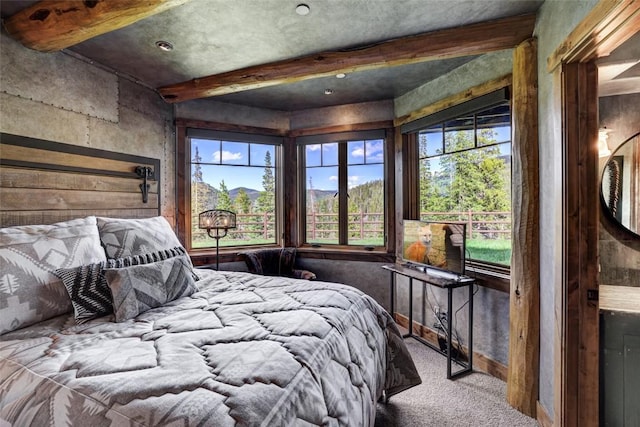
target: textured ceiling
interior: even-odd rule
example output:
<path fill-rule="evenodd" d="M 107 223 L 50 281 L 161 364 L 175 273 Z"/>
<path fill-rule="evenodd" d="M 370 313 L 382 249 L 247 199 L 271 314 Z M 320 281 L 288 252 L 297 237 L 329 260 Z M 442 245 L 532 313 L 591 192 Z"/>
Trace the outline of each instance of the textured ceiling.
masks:
<path fill-rule="evenodd" d="M 541 5 L 542 0 L 449 0 L 443 1 L 423 0 L 191 0 L 185 4 L 116 31 L 99 36 L 69 48 L 73 52 L 129 76 L 153 88 L 219 73 L 325 51 L 357 47 L 404 36 L 533 12 Z M 466 57 L 353 73 L 343 79 L 323 78 L 216 97 L 220 101 L 280 110 L 293 110 L 395 98 L 474 58 Z M 36 2 L 2 0 L 2 16 L 6 17 Z M 154 47 L 157 40 L 170 41 L 176 48 L 170 52 L 164 52 Z M 295 14 L 296 5 L 305 2 L 312 10 L 306 17 Z M 333 89 L 333 94 L 325 96 L 324 89 Z"/>
<path fill-rule="evenodd" d="M 533 12 L 541 6 L 541 0 L 242 0 L 190 0 L 189 2 L 121 29 L 91 39 L 67 49 L 154 88 L 210 75 L 326 51 L 359 47 L 394 38 Z M 344 79 L 322 78 L 215 97 L 220 101 L 280 110 L 293 110 L 395 98 L 469 61 L 472 56 L 351 73 Z M 7 17 L 36 2 L 1 0 L 0 4 L 2 16 Z M 176 47 L 172 52 L 164 52 L 154 47 L 157 40 L 167 40 Z M 295 14 L 296 5 L 303 2 L 309 5 L 311 11 L 306 17 Z M 333 89 L 333 94 L 325 96 L 324 89 Z"/>

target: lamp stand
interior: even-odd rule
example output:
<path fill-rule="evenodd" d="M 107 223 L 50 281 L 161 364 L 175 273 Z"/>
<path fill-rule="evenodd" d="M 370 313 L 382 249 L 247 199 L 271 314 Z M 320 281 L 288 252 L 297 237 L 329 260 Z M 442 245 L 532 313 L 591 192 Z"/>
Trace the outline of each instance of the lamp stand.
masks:
<path fill-rule="evenodd" d="M 219 240 L 220 238 L 224 238 L 227 234 L 227 229 L 214 228 L 216 234 L 212 235 L 211 232 L 212 228 L 207 228 L 207 232 L 209 236 L 210 237 L 216 240 L 216 271 L 219 271 Z M 223 232 L 223 234 L 221 234 L 221 229 Z"/>
<path fill-rule="evenodd" d="M 198 228 L 207 230 L 208 236 L 216 240 L 216 270 L 219 270 L 219 239 L 224 237 L 228 234 L 228 229 L 236 228 L 236 214 L 232 211 L 221 209 L 212 209 L 200 213 L 198 217 Z M 213 234 L 211 230 L 215 230 Z"/>

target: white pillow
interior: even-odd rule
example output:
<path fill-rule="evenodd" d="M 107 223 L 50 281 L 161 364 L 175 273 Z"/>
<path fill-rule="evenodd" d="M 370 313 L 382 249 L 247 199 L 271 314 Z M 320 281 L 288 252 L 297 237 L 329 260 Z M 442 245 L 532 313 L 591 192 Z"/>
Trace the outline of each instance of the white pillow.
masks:
<path fill-rule="evenodd" d="M 61 280 L 53 273 L 60 268 L 69 268 L 106 261 L 105 253 L 101 246 L 95 217 L 91 216 L 86 218 L 67 221 L 49 225 L 18 226 L 0 229 L 0 334 L 33 324 L 71 311 L 71 301 Z"/>

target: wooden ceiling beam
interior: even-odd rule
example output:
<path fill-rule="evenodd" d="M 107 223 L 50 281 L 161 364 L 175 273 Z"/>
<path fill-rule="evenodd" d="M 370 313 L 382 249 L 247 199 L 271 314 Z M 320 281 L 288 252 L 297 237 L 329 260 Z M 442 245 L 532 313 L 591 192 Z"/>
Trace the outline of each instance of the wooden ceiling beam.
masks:
<path fill-rule="evenodd" d="M 338 73 L 346 73 L 423 62 L 433 60 L 482 54 L 495 51 L 513 48 L 532 36 L 535 23 L 535 14 L 529 14 L 415 35 L 349 49 L 319 53 L 297 58 L 284 60 L 195 79 L 159 88 L 159 92 L 167 102 L 178 102 L 221 95 L 334 75 Z"/>
<path fill-rule="evenodd" d="M 28 48 L 44 52 L 58 51 L 102 34 L 122 28 L 145 18 L 162 12 L 185 3 L 190 0 L 43 0 L 13 15 L 5 20 L 3 24 L 8 34 Z"/>

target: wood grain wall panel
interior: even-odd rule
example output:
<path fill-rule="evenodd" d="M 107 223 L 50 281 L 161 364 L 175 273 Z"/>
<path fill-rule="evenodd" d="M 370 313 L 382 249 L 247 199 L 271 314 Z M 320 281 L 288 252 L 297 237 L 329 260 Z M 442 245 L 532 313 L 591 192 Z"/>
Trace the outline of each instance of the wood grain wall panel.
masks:
<path fill-rule="evenodd" d="M 106 175 L 129 175 L 136 166 L 142 165 L 138 162 L 129 162 L 69 153 L 57 152 L 49 150 L 44 150 L 5 144 L 0 144 L 0 151 L 2 155 L 3 164 L 16 164 L 22 166 L 28 166 L 33 163 L 42 165 L 44 167 L 48 166 L 64 167 L 79 172 L 95 169 L 101 170 Z M 152 167 L 152 164 L 141 164 L 144 166 L 148 166 Z"/>
<path fill-rule="evenodd" d="M 47 224 L 91 215 L 126 218 L 142 218 L 160 215 L 159 179 L 160 175 L 160 161 L 156 159 L 42 140 L 3 133 L 0 137 L 0 227 L 33 224 Z M 143 180 L 136 172 L 136 167 L 150 167 L 153 173 L 146 181 L 149 187 L 147 201 L 143 202 L 142 189 Z"/>
<path fill-rule="evenodd" d="M 49 189 L 17 188 L 0 188 L 1 211 L 22 210 L 61 210 L 78 209 L 85 210 L 93 208 L 98 209 L 107 209 L 115 207 L 122 209 L 143 209 L 146 205 L 157 206 L 158 202 L 157 194 L 149 194 L 148 203 L 144 204 L 140 193 L 121 193 L 93 191 Z"/>
<path fill-rule="evenodd" d="M 11 188 L 67 189 L 115 192 L 140 193 L 139 187 L 140 181 L 128 178 L 83 174 L 66 173 L 62 172 L 44 171 L 22 168 L 4 167 L 0 169 L 0 187 Z M 149 194 L 158 194 L 158 186 L 156 182 L 150 182 Z"/>
<path fill-rule="evenodd" d="M 0 211 L 0 226 L 5 227 L 33 224 L 51 224 L 78 218 L 83 218 L 92 215 L 106 217 L 139 219 L 157 216 L 158 212 L 156 208 L 151 209 L 100 209 L 52 211 Z"/>

